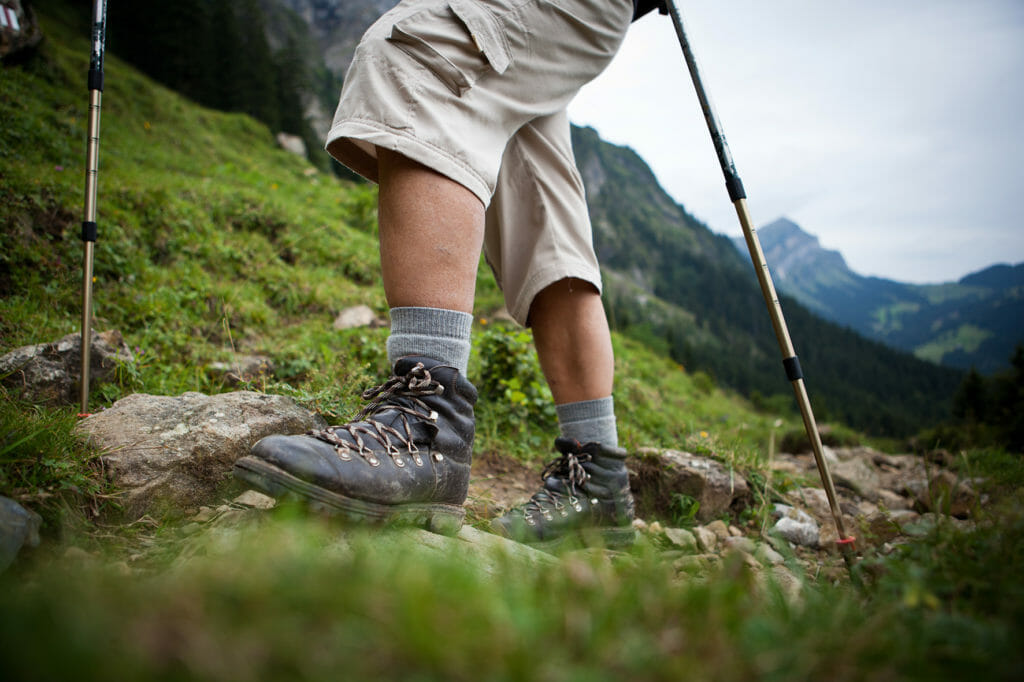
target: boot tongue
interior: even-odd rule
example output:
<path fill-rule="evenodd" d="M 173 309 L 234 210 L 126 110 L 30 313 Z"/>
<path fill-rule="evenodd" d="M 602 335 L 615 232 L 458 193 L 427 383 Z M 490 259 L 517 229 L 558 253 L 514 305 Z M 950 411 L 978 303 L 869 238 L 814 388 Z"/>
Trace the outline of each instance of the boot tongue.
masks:
<path fill-rule="evenodd" d="M 426 370 L 431 370 L 440 366 L 447 366 L 436 359 L 424 356 L 410 356 L 401 357 L 395 364 L 393 373 L 397 376 L 404 376 L 416 367 L 417 364 L 422 364 Z"/>

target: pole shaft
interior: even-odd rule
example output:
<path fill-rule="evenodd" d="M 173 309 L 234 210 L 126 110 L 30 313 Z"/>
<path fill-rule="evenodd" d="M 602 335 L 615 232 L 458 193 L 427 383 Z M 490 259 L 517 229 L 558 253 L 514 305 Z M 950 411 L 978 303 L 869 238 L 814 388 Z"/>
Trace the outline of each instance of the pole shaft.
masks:
<path fill-rule="evenodd" d="M 105 42 L 106 16 L 106 0 L 95 0 L 93 11 L 92 44 L 88 82 L 90 97 L 89 102 L 86 170 L 82 236 L 84 244 L 82 302 L 80 397 L 80 412 L 87 415 L 90 382 L 92 324 L 93 278 L 96 232 L 100 126 L 103 83 L 103 61 Z"/>
<path fill-rule="evenodd" d="M 665 0 L 669 11 L 716 151 L 730 197 L 736 210 L 782 355 L 813 451 L 815 461 L 829 502 L 830 508 L 844 551 L 844 557 L 850 566 L 849 543 L 838 504 L 834 484 L 824 454 L 820 436 L 794 348 L 765 258 L 746 204 L 745 193 L 726 140 L 710 99 L 706 91 L 696 58 L 686 35 L 681 15 L 675 0 Z"/>

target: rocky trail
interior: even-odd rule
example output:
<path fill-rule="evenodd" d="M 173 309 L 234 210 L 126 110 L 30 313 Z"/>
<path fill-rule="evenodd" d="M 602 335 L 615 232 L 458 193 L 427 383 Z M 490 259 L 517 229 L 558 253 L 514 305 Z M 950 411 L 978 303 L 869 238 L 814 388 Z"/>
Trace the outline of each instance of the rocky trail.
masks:
<path fill-rule="evenodd" d="M 176 397 L 132 394 L 79 422 L 76 430 L 100 452 L 100 461 L 120 494 L 121 524 L 140 524 L 156 518 L 179 519 L 184 555 L 192 538 L 262 522 L 276 501 L 233 481 L 230 466 L 261 437 L 274 433 L 298 433 L 325 426 L 323 420 L 286 397 L 244 390 L 214 395 L 187 393 Z M 778 453 L 766 473 L 751 480 L 719 459 L 681 451 L 646 448 L 632 453 L 628 461 L 638 516 L 634 524 L 642 540 L 657 548 L 681 573 L 698 574 L 734 556 L 758 572 L 773 575 L 779 583 L 798 590 L 794 567 L 811 576 L 841 577 L 846 570 L 836 549 L 837 534 L 811 454 Z M 886 554 L 897 545 L 927 533 L 936 523 L 970 524 L 972 515 L 985 501 L 975 490 L 974 481 L 960 479 L 949 469 L 949 456 L 892 455 L 864 447 L 826 449 L 847 529 L 856 536 L 858 549 Z M 428 547 L 461 555 L 475 552 L 483 557 L 498 546 L 535 563 L 554 561 L 554 557 L 486 533 L 487 520 L 526 501 L 539 484 L 540 461 L 533 466 L 486 451 L 475 456 L 467 506 L 467 524 L 457 536 L 448 538 L 406 529 Z M 21 379 L 35 375 L 57 385 L 64 396 L 71 381 L 58 372 L 78 354 L 73 338 L 13 352 L 23 368 L 34 351 L 47 371 L 23 370 Z M 4 500 L 4 550 L 9 562 L 22 544 L 32 544 L 39 522 L 12 500 Z M 93 356 L 100 373 L 109 358 L 128 353 L 118 334 L 99 336 L 100 350 Z M 146 551 L 135 551 L 126 558 L 125 566 L 146 559 Z M 57 395 L 51 390 L 36 387 L 34 395 Z"/>

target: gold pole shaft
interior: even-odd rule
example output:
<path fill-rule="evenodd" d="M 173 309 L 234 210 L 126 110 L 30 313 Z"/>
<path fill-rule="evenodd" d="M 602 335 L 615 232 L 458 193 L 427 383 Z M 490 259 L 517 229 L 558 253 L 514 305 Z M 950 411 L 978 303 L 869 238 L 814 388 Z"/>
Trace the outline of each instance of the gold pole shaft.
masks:
<path fill-rule="evenodd" d="M 87 239 L 84 243 L 81 360 L 80 391 L 80 405 L 82 414 L 88 413 L 88 400 L 90 379 L 94 251 L 94 242 Z M 92 89 L 90 93 L 84 210 L 84 223 L 95 225 L 97 214 L 98 169 L 100 118 L 102 95 L 100 90 Z"/>
<path fill-rule="evenodd" d="M 784 358 L 797 357 L 764 254 L 751 220 L 745 199 L 737 199 L 734 204 L 765 301 L 769 310 L 771 320 L 779 346 Z M 826 493 L 835 524 L 841 541 L 847 538 L 831 474 L 825 459 L 820 435 L 803 378 L 797 378 L 791 382 L 803 420 L 806 432 L 810 441 L 817 468 Z"/>

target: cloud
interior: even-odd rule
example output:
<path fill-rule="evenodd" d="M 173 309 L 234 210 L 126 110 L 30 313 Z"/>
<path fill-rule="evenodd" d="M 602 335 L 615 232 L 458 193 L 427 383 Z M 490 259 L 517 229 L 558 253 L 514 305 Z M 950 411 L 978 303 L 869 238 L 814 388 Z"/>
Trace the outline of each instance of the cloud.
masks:
<path fill-rule="evenodd" d="M 910 281 L 946 281 L 996 262 L 1024 261 L 1024 243 L 1016 210 L 1023 175 L 1017 167 L 1024 152 L 1024 3 L 1014 0 L 982 3 L 934 0 L 835 2 L 733 0 L 728 3 L 694 2 L 682 7 L 687 29 L 759 224 L 787 215 L 821 238 L 823 245 L 840 250 L 856 271 Z M 670 20 L 653 14 L 634 25 L 619 56 L 602 76 L 586 87 L 569 109 L 574 122 L 594 126 L 607 140 L 631 146 L 646 159 L 668 192 L 717 232 L 740 233 Z"/>

